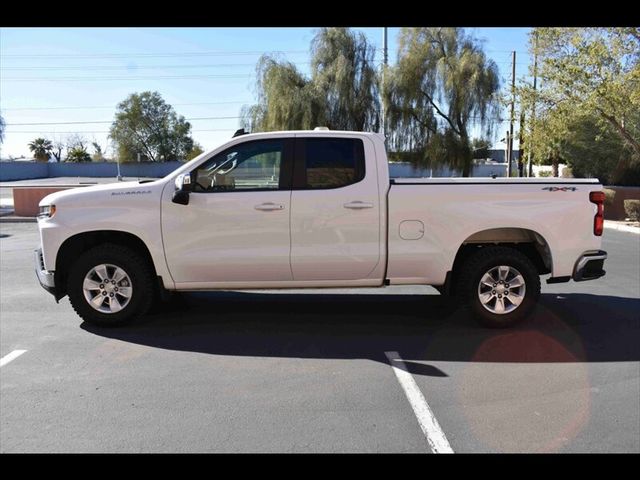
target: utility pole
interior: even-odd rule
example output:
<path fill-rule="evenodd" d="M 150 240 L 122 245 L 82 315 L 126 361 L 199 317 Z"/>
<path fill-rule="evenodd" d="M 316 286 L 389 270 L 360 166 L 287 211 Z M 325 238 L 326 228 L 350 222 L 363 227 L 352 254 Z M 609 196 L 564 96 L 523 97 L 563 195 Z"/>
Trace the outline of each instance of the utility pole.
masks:
<path fill-rule="evenodd" d="M 510 124 L 509 135 L 507 139 L 508 145 L 508 169 L 507 167 L 508 177 L 512 176 L 511 175 L 512 164 L 513 146 L 513 136 L 514 118 L 515 96 L 515 80 L 516 58 L 516 53 L 514 50 L 512 53 L 512 99 L 510 113 Z"/>
<path fill-rule="evenodd" d="M 519 146 L 518 167 L 519 177 L 525 177 L 524 166 L 524 142 L 523 135 L 524 131 L 525 113 L 521 103 L 520 114 L 519 141 Z"/>
<path fill-rule="evenodd" d="M 534 97 L 533 100 L 532 111 L 530 140 L 528 148 L 528 176 L 533 178 L 532 160 L 531 153 L 532 155 L 533 136 L 535 125 L 536 98 L 537 76 L 537 65 L 538 43 L 538 35 L 536 30 L 534 36 L 534 69 L 533 92 Z"/>
<path fill-rule="evenodd" d="M 386 130 L 385 117 L 386 113 L 385 104 L 385 99 L 384 95 L 385 83 L 386 71 L 388 63 L 388 54 L 387 31 L 387 27 L 383 27 L 383 56 L 382 77 L 381 100 L 381 133 L 386 136 Z"/>

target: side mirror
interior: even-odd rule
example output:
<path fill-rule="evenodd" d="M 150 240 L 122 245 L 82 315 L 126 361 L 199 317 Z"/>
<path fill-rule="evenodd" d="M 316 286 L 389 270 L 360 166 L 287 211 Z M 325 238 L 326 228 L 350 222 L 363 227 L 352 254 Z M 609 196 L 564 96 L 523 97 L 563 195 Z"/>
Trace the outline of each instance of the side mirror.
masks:
<path fill-rule="evenodd" d="M 184 205 L 188 205 L 189 201 L 189 194 L 192 190 L 191 177 L 191 173 L 186 173 L 178 176 L 175 181 L 175 185 L 176 189 L 171 200 L 175 203 Z"/>

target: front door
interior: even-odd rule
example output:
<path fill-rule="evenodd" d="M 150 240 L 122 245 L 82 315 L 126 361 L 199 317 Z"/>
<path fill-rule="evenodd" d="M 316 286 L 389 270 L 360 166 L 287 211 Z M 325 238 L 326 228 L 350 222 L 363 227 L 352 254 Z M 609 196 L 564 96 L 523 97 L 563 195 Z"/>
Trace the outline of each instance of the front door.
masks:
<path fill-rule="evenodd" d="M 232 285 L 254 282 L 293 280 L 290 265 L 290 191 L 292 139 L 275 138 L 239 143 L 210 158 L 192 172 L 193 190 L 190 194 L 188 206 L 171 202 L 171 194 L 163 195 L 162 216 L 163 238 L 168 266 L 174 281 L 185 289 L 192 283 L 194 288 L 205 288 L 209 284 L 223 283 Z"/>

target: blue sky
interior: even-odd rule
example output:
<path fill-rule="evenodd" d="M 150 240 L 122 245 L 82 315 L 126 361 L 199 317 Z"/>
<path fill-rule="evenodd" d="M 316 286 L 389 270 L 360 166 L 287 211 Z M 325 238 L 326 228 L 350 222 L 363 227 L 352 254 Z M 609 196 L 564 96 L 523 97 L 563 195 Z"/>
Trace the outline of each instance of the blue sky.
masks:
<path fill-rule="evenodd" d="M 0 146 L 2 157 L 29 155 L 27 143 L 38 136 L 62 139 L 74 132 L 82 133 L 87 139 L 108 147 L 107 132 L 114 116 L 116 104 L 132 93 L 148 90 L 156 91 L 181 114 L 191 120 L 193 137 L 208 151 L 228 139 L 239 125 L 239 113 L 242 105 L 254 103 L 255 64 L 261 53 L 280 51 L 283 58 L 293 62 L 306 74 L 309 70 L 309 45 L 317 29 L 310 28 L 271 28 L 0 28 L 0 111 L 7 124 L 4 144 Z M 517 51 L 517 78 L 526 75 L 530 59 L 527 50 L 527 28 L 470 28 L 466 29 L 482 40 L 488 56 L 497 62 L 505 86 L 511 79 L 511 50 Z M 382 61 L 382 28 L 359 28 L 378 49 L 377 60 Z M 398 28 L 389 28 L 389 64 L 395 63 Z M 496 138 L 496 149 L 504 146 L 499 143 L 509 123 L 501 123 Z M 104 122 L 82 124 L 73 122 Z"/>

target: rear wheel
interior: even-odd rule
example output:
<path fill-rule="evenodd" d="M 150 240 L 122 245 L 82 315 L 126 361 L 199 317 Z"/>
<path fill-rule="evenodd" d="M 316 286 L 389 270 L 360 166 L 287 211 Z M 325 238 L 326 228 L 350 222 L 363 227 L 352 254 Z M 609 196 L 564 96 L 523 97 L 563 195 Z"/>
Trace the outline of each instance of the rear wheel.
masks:
<path fill-rule="evenodd" d="M 71 304 L 80 317 L 87 322 L 102 326 L 113 326 L 122 325 L 129 322 L 139 315 L 145 314 L 149 309 L 154 297 L 153 279 L 149 266 L 137 253 L 127 247 L 111 244 L 104 244 L 93 248 L 82 254 L 70 269 L 68 280 L 68 293 Z"/>
<path fill-rule="evenodd" d="M 515 249 L 504 247 L 484 247 L 468 258 L 458 277 L 458 292 L 465 303 L 469 305 L 477 318 L 483 325 L 493 328 L 503 328 L 511 326 L 525 318 L 531 313 L 540 296 L 540 279 L 536 268 L 528 257 Z"/>

